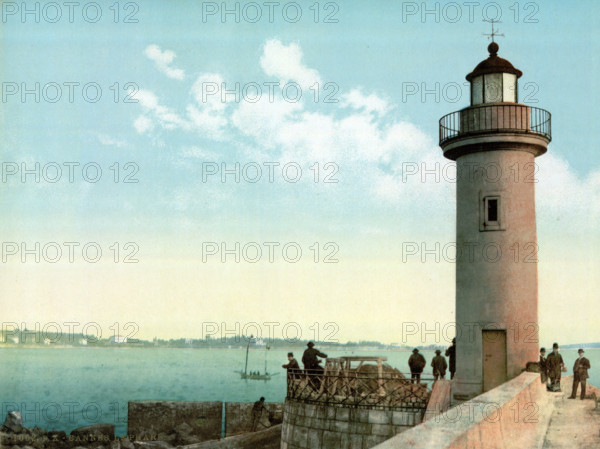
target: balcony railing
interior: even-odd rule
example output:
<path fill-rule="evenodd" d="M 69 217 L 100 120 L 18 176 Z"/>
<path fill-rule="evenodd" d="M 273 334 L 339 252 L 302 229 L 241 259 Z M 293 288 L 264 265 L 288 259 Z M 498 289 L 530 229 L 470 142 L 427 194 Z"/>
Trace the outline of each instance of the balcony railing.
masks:
<path fill-rule="evenodd" d="M 446 115 L 439 120 L 439 141 L 440 145 L 454 138 L 486 133 L 503 132 L 529 133 L 539 135 L 551 140 L 551 113 L 542 109 L 519 104 L 492 104 L 466 108 Z"/>
<path fill-rule="evenodd" d="M 429 385 L 433 382 L 433 378 L 427 377 L 421 377 L 421 383 L 411 383 L 410 374 L 405 375 L 399 372 L 387 372 L 383 373 L 354 371 L 335 373 L 325 373 L 321 370 L 298 370 L 294 372 L 288 372 L 287 381 L 287 398 L 302 402 L 325 405 L 398 410 L 425 410 L 431 393 Z"/>

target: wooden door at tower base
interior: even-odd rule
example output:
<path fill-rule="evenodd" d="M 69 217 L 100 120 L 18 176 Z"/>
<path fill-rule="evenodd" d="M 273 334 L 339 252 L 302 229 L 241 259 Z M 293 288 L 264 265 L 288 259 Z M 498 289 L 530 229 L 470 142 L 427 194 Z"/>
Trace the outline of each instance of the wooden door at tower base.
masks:
<path fill-rule="evenodd" d="M 506 334 L 506 330 L 482 330 L 483 370 L 483 392 L 488 391 L 504 383 L 507 379 L 507 357 Z"/>

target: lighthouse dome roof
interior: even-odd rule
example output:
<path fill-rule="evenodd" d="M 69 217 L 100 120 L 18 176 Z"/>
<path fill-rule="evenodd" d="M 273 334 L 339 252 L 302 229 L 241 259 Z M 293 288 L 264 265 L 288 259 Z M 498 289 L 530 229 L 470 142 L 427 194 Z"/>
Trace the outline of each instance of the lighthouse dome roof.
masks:
<path fill-rule="evenodd" d="M 488 48 L 490 55 L 488 58 L 478 64 L 473 71 L 466 76 L 466 80 L 470 81 L 475 77 L 480 75 L 494 73 L 508 73 L 515 74 L 518 78 L 522 76 L 522 72 L 513 66 L 508 60 L 498 57 L 497 54 L 499 46 L 496 42 L 491 42 Z"/>

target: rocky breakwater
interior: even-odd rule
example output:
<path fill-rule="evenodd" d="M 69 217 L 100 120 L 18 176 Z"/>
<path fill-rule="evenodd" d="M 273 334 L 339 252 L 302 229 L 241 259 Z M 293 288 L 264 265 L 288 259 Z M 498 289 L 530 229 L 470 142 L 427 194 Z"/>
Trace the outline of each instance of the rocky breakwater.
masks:
<path fill-rule="evenodd" d="M 4 424 L 0 427 L 0 449 L 165 449 L 182 448 L 223 449 L 227 448 L 244 449 L 259 447 L 266 449 L 272 449 L 279 448 L 281 425 L 277 425 L 265 430 L 241 435 L 221 440 L 206 441 L 200 444 L 189 432 L 191 428 L 184 423 L 167 434 L 159 434 L 129 435 L 125 437 L 115 437 L 115 427 L 111 424 L 96 424 L 75 429 L 68 434 L 63 431 L 48 431 L 38 427 L 28 428 L 23 426 L 22 417 L 19 411 L 12 411 L 7 414 Z"/>

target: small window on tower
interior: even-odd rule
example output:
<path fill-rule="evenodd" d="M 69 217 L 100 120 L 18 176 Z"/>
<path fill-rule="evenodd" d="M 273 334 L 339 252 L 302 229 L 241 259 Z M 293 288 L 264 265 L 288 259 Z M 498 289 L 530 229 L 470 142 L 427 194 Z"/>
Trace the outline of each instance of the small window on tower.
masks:
<path fill-rule="evenodd" d="M 485 231 L 504 230 L 502 215 L 503 216 L 501 208 L 501 197 L 498 193 L 493 195 L 487 195 L 482 197 L 481 208 L 481 213 L 480 230 Z"/>
<path fill-rule="evenodd" d="M 497 222 L 498 220 L 498 200 L 494 198 L 494 199 L 490 198 L 487 202 L 487 222 Z"/>

